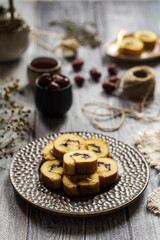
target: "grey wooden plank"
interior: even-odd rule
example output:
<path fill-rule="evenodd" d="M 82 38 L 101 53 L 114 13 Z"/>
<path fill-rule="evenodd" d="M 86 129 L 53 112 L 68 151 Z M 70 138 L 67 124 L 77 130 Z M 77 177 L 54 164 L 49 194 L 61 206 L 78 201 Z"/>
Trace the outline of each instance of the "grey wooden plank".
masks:
<path fill-rule="evenodd" d="M 85 64 L 82 72 L 86 79 L 84 87 L 80 89 L 75 85 L 73 80 L 75 74 L 72 70 L 71 65 L 64 60 L 63 61 L 63 73 L 70 77 L 70 78 L 73 83 L 73 92 L 74 98 L 73 105 L 71 109 L 64 118 L 60 119 L 51 119 L 46 118 L 37 112 L 36 115 L 37 120 L 36 137 L 42 136 L 46 133 L 51 133 L 55 131 L 73 131 L 77 130 L 82 131 L 96 131 L 92 125 L 86 120 L 86 116 L 81 112 L 81 105 L 90 99 L 95 99 L 104 100 L 105 97 L 102 91 L 101 83 L 96 83 L 90 79 L 89 72 L 90 68 L 96 66 L 103 72 L 103 79 L 105 76 L 105 67 L 101 66 L 102 62 L 100 51 L 98 48 L 94 49 L 94 50 L 89 47 L 80 47 L 79 53 L 79 57 L 85 60 Z M 43 10 L 46 10 L 42 13 L 41 11 L 41 19 L 43 19 L 42 27 L 50 31 L 48 24 L 49 20 L 57 20 L 57 15 L 59 19 L 69 19 L 82 22 L 86 21 L 95 21 L 95 18 L 92 3 L 80 3 L 72 4 L 74 2 L 65 4 L 59 3 L 47 5 L 42 5 Z M 106 233 L 107 229 L 111 229 L 107 236 L 113 237 L 118 233 L 122 239 L 126 239 L 129 237 L 129 233 L 127 224 L 125 220 L 125 211 L 121 210 L 119 218 L 117 213 L 110 216 L 90 219 L 86 219 L 86 230 L 87 238 L 97 238 L 102 239 Z M 35 237 L 42 240 L 46 233 L 41 233 L 41 238 L 38 232 L 36 234 L 34 228 L 29 229 L 29 235 L 32 239 L 34 235 Z M 63 227 L 59 227 L 58 233 L 62 236 L 65 232 Z M 44 221 L 44 229 L 50 221 L 50 218 Z M 81 223 L 81 227 L 84 231 L 84 219 Z M 55 237 L 56 232 L 53 232 L 52 235 L 49 232 L 49 236 Z M 69 226 L 67 220 L 65 221 L 65 225 L 69 230 Z M 74 238 L 73 231 L 71 231 L 70 234 L 71 239 Z M 47 20 L 44 16 L 45 12 L 47 12 Z M 74 227 L 74 221 L 70 220 Z M 108 226 L 106 223 L 110 218 Z M 117 227 L 113 227 L 117 222 Z M 80 235 L 80 239 L 83 239 L 82 235 Z M 58 10 L 54 12 L 54 9 L 60 9 Z M 101 232 L 102 228 L 104 228 L 102 234 Z M 76 14 L 72 14 L 74 11 Z M 79 222 L 80 220 L 76 220 Z"/>
<path fill-rule="evenodd" d="M 136 1 L 141 2 L 152 2 L 152 0 L 124 0 L 125 3 L 125 1 L 128 2 L 138 2 Z M 58 1 L 56 0 L 34 0 L 36 3 L 36 1 L 39 2 L 56 2 Z M 96 2 L 108 2 L 112 0 L 109 0 L 91 0 L 89 1 Z M 31 2 L 31 0 L 18 0 L 16 1 L 23 2 Z M 60 2 L 67 2 L 74 1 L 72 0 L 58 0 Z M 86 0 L 73 0 L 76 1 L 74 2 L 86 1 Z M 111 1 L 114 2 L 119 2 L 119 0 L 113 0 Z M 7 1 L 8 0 L 3 0 L 3 3 L 6 3 Z M 160 1 L 160 0 L 154 0 L 156 1 Z"/>
<path fill-rule="evenodd" d="M 58 239 L 60 240 L 65 239 L 69 239 L 74 240 L 75 238 L 79 240 L 84 239 L 85 227 L 85 218 L 80 218 L 57 216 L 44 212 L 32 207 L 30 207 L 29 222 L 28 234 L 27 239 L 35 239 L 39 240 L 44 239 Z"/>
<path fill-rule="evenodd" d="M 130 233 L 127 225 L 127 221 L 125 212 L 122 208 L 122 210 L 119 210 L 113 213 L 107 214 L 106 215 L 97 217 L 89 218 L 86 221 L 86 238 L 87 240 L 92 239 L 105 239 L 109 240 L 116 239 L 126 239 L 126 240 L 130 239 Z"/>
<path fill-rule="evenodd" d="M 160 233 L 159 224 L 159 218 L 147 212 L 145 206 L 147 195 L 157 186 L 159 181 L 157 173 L 152 168 L 149 186 L 141 198 L 127 208 L 105 216 L 84 219 L 66 218 L 54 216 L 29 206 L 28 230 L 27 227 L 27 204 L 13 193 L 14 192 L 9 183 L 8 176 L 8 170 L 11 160 L 7 160 L 3 159 L 0 164 L 2 173 L 1 175 L 3 183 L 0 187 L 2 195 L 1 208 L 0 218 L 3 219 L 3 227 L 2 231 L 4 239 L 21 239 L 43 239 L 47 238 L 52 239 L 75 239 L 78 235 L 78 239 L 147 239 L 157 239 Z M 28 3 L 16 2 L 18 10 L 33 27 L 42 28 L 48 30 L 52 30 L 47 23 L 52 20 L 56 20 L 69 19 L 82 22 L 86 20 L 97 22 L 102 43 L 115 37 L 116 31 L 119 27 L 123 27 L 130 31 L 134 31 L 138 29 L 147 28 L 156 32 L 160 30 L 158 13 L 159 13 L 160 3 L 156 2 L 146 3 L 120 2 L 115 3 L 111 2 L 92 3 L 88 2 L 46 3 Z M 79 57 L 85 60 L 85 64 L 82 73 L 86 78 L 86 83 L 81 89 L 76 86 L 73 81 L 74 75 L 71 66 L 67 61 L 63 60 L 63 73 L 70 77 L 73 84 L 74 101 L 71 110 L 62 118 L 51 119 L 43 116 L 37 111 L 35 116 L 36 132 L 36 137 L 44 136 L 49 133 L 60 131 L 73 131 L 77 130 L 103 132 L 93 127 L 88 119 L 81 111 L 81 105 L 89 100 L 101 100 L 119 106 L 128 107 L 129 103 L 122 99 L 120 101 L 115 97 L 105 95 L 102 90 L 101 84 L 107 75 L 106 66 L 110 60 L 105 58 L 102 45 L 100 49 L 97 48 L 93 50 L 88 47 L 80 47 L 79 53 Z M 22 100 L 25 101 L 27 106 L 31 108 L 33 113 L 32 118 L 34 117 L 34 95 L 29 86 L 26 74 L 26 66 L 29 60 L 36 55 L 61 56 L 61 52 L 51 53 L 32 43 L 21 61 L 4 66 L 0 66 L 0 72 L 4 77 L 10 74 L 21 78 L 21 85 L 24 89 L 25 95 Z M 145 128 L 159 129 L 158 124 L 154 123 L 149 125 L 143 122 L 137 122 L 132 119 L 126 119 L 125 123 L 119 131 L 105 134 L 115 137 L 133 145 L 133 140 L 138 131 Z M 99 83 L 93 82 L 89 77 L 89 69 L 96 65 L 102 72 L 102 77 Z M 132 65 L 124 64 L 120 64 L 121 68 L 120 75 L 123 76 L 125 70 Z M 151 65 L 155 68 L 157 79 L 160 73 L 159 66 L 155 64 Z M 157 80 L 156 99 L 159 100 L 159 94 L 160 84 Z M 113 125 L 116 120 L 108 122 Z M 11 196 L 11 200 L 7 197 L 7 193 Z M 56 31 L 62 32 L 57 26 Z M 49 40 L 50 44 L 53 41 Z"/>
<path fill-rule="evenodd" d="M 9 156 L 8 158 L 4 158 L 0 160 L 0 179 L 1 183 L 0 188 L 1 195 L 0 208 L 1 209 L 0 214 L 1 223 L 0 226 L 0 230 L 1 234 L 0 239 L 5 240 L 11 239 L 16 240 L 21 240 L 26 239 L 27 235 L 28 221 L 28 204 L 21 198 L 16 194 L 10 182 L 9 177 L 9 170 L 11 162 L 13 158 Z M 28 63 L 28 59 L 32 53 L 34 46 L 33 44 L 33 49 L 31 45 L 26 52 L 20 60 L 13 62 L 5 64 L 0 64 L 0 79 L 8 76 L 12 76 L 20 79 L 20 88 L 24 90 L 24 95 L 22 95 L 17 98 L 16 99 L 19 104 L 24 103 L 25 107 L 32 109 L 31 120 L 33 120 L 34 116 L 34 109 L 35 107 L 33 103 L 34 101 L 33 90 L 29 87 L 28 82 L 26 71 L 26 67 Z M 28 23 L 34 22 L 34 14 L 33 10 L 34 3 L 30 3 L 26 4 L 21 2 L 20 5 L 16 3 L 17 9 L 23 16 Z M 16 142 L 15 151 L 24 146 L 32 139 L 32 135 L 30 138 L 26 139 L 26 141 Z M 20 6 L 20 8 L 17 7 Z"/>
<path fill-rule="evenodd" d="M 85 62 L 91 63 L 90 64 L 90 66 L 85 69 L 84 69 L 83 73 L 85 74 L 87 79 L 85 88 L 81 89 L 77 88 L 74 84 L 74 105 L 71 109 L 67 116 L 62 119 L 56 119 L 51 121 L 43 116 L 37 112 L 37 116 L 36 114 L 38 125 L 37 123 L 38 128 L 36 128 L 36 137 L 38 137 L 44 135 L 44 133 L 48 133 L 56 131 L 78 130 L 87 130 L 89 129 L 88 124 L 84 123 L 86 122 L 85 115 L 84 117 L 81 113 L 81 107 L 80 102 L 79 100 L 83 98 L 85 102 L 88 98 L 89 89 L 91 90 L 89 95 L 92 95 L 93 89 L 94 87 L 94 93 L 97 88 L 97 84 L 89 80 L 88 81 L 88 76 L 89 68 L 95 65 L 94 57 L 92 63 L 90 57 L 91 53 L 92 55 L 92 50 L 89 48 L 87 48 L 88 53 L 85 57 Z M 66 62 L 65 61 L 63 72 L 66 72 L 67 76 L 68 74 L 73 82 L 74 73 L 71 70 L 71 66 L 68 67 Z M 72 5 L 66 6 L 68 7 L 64 8 L 64 5 L 60 7 L 58 3 L 59 8 L 63 14 L 65 8 L 66 9 L 68 10 L 64 12 L 68 12 L 70 19 L 73 19 L 73 16 L 69 14 L 71 14 L 73 10 L 73 6 Z M 49 14 L 51 11 L 51 6 L 49 6 L 48 10 L 46 10 L 48 13 L 48 18 L 46 22 L 45 21 L 46 18 L 44 18 L 43 24 L 45 27 L 45 29 L 48 29 L 48 24 Z M 38 238 L 38 240 L 40 236 L 38 232 L 36 234 L 35 232 L 33 227 L 33 229 L 29 229 L 29 237 L 30 235 L 32 239 L 35 233 Z M 82 13 L 86 11 L 86 4 L 84 8 L 82 5 L 78 5 L 78 6 L 77 10 Z M 80 51 L 79 55 L 84 56 L 86 51 L 86 48 L 81 48 Z M 74 121 L 78 117 L 78 122 L 82 122 L 82 118 L 83 120 L 83 124 L 79 126 L 79 123 Z M 101 61 L 100 56 L 96 54 L 96 60 L 97 62 L 99 56 L 99 62 Z M 56 14 L 54 14 L 51 19 L 51 20 L 55 20 L 56 18 Z M 48 221 L 50 222 L 50 218 L 49 220 L 48 218 L 46 222 L 44 222 L 44 226 L 48 224 Z M 88 13 L 87 20 L 91 20 L 93 21 L 93 15 L 92 17 L 91 19 L 88 19 L 89 14 Z M 66 16 L 62 16 L 63 20 L 69 17 L 65 15 Z M 99 53 L 99 49 L 95 49 L 96 53 L 98 53 Z M 42 240 L 45 233 L 41 233 Z M 81 222 L 83 223 L 81 227 L 84 227 L 84 220 Z M 84 21 L 85 20 L 81 15 L 82 21 Z M 62 227 L 61 232 L 65 231 Z M 72 239 L 73 232 L 71 232 L 71 237 Z M 68 229 L 68 222 L 66 222 L 67 227 Z M 54 5 L 54 9 L 56 9 L 56 5 Z M 57 16 L 60 16 L 59 12 Z M 76 15 L 76 18 L 80 17 Z M 55 235 L 57 233 L 53 233 L 55 237 Z M 89 127 L 94 129 L 92 126 Z M 82 236 L 79 238 L 82 239 Z M 42 18 L 43 20 L 43 16 L 41 16 Z M 100 90 L 101 92 L 101 88 L 100 86 Z M 90 8 L 90 3 L 89 6 Z M 39 50 L 42 51 L 44 50 Z M 85 95 L 84 93 L 85 90 Z M 35 216 L 37 215 L 32 215 Z M 85 129 L 84 128 L 85 125 Z"/>
<path fill-rule="evenodd" d="M 29 221 L 29 225 L 27 239 L 45 239 L 46 237 L 50 239 L 75 239 L 75 235 L 77 239 L 84 239 L 85 233 L 85 218 L 78 219 L 72 218 L 60 217 L 53 215 L 48 214 L 40 211 L 31 207 L 30 208 Z M 49 21 L 56 20 L 60 20 L 68 18 L 75 18 L 72 14 L 75 10 L 80 12 L 84 12 L 84 5 L 77 3 L 76 6 L 71 3 L 64 4 L 60 3 L 48 4 L 42 3 L 38 5 L 37 9 L 39 18 L 34 27 L 38 27 L 42 29 L 49 30 L 53 29 L 48 25 Z M 73 130 L 74 128 L 73 119 L 75 114 L 75 110 L 76 109 L 72 108 L 69 113 L 63 118 L 59 118 L 53 119 L 47 118 L 42 115 L 36 110 L 36 138 L 53 132 L 62 131 Z M 37 47 L 38 53 L 40 55 L 46 54 L 49 55 L 49 54 L 55 57 L 59 57 L 61 53 L 60 52 L 52 53 L 48 52 L 40 47 Z M 67 75 L 70 70 L 67 66 L 69 64 L 64 61 L 63 73 Z M 80 16 L 80 14 L 75 15 L 76 21 Z M 62 30 L 57 28 L 56 31 L 60 31 Z M 46 16 L 46 11 L 47 13 L 47 19 Z"/>
<path fill-rule="evenodd" d="M 1 222 L 0 227 L 0 232 L 1 234 L 0 239 L 5 240 L 9 239 L 18 240 L 26 239 L 27 231 L 27 227 L 28 217 L 27 213 L 28 211 L 28 207 L 26 203 L 19 197 L 17 195 L 11 185 L 9 178 L 9 170 L 1 167 L 0 170 L 0 183 L 1 181 L 0 194 L 1 198 L 0 205 L 0 210 L 1 208 L 0 215 Z"/>
<path fill-rule="evenodd" d="M 121 27 L 124 28 L 130 32 L 135 31 L 139 29 L 148 29 L 157 33 L 159 29 L 158 18 L 158 14 L 160 6 L 160 3 L 156 2 L 148 3 L 140 3 L 136 4 L 132 2 L 126 2 L 123 4 L 122 2 L 116 3 L 110 2 L 108 3 L 96 4 L 95 11 L 97 14 L 98 25 L 102 39 L 107 40 L 116 36 L 116 30 Z M 126 208 L 127 220 L 129 228 L 130 234 L 131 239 L 157 239 L 159 235 L 159 230 L 158 226 L 159 222 L 159 218 L 153 215 L 147 211 L 146 207 L 147 195 L 155 189 L 159 184 L 159 179 L 157 174 L 152 168 L 150 172 L 151 172 L 150 181 L 148 187 L 143 196 L 130 206 Z M 134 141 L 134 137 L 139 133 L 137 132 L 146 129 L 150 129 L 159 130 L 159 123 L 145 123 L 142 121 L 136 121 L 133 119 L 127 118 L 125 122 L 121 129 L 113 134 L 115 138 L 121 139 L 133 146 Z M 116 106 L 129 107 L 129 103 L 124 100 L 112 99 L 112 101 Z M 132 67 L 134 64 L 120 64 L 121 68 L 123 69 L 120 74 L 123 76 L 124 72 L 128 67 Z M 150 64 L 155 70 L 157 76 L 159 75 L 159 71 L 158 62 Z M 156 101 L 159 101 L 159 82 L 157 77 L 156 97 L 155 95 Z M 154 18 L 148 19 L 148 14 Z M 106 22 L 106 28 L 103 27 Z M 106 60 L 107 63 L 107 57 Z"/>

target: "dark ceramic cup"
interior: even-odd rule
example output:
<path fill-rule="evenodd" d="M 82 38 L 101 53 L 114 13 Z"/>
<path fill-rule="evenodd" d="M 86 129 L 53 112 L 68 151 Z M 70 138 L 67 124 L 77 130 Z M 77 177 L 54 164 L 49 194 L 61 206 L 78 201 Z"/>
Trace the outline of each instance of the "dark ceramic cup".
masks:
<path fill-rule="evenodd" d="M 36 84 L 35 98 L 35 102 L 37 107 L 39 111 L 45 115 L 54 116 L 62 115 L 66 113 L 70 108 L 72 104 L 72 85 L 70 81 L 68 85 L 64 87 L 59 89 L 53 90 L 46 89 L 39 85 L 38 80 L 40 79 L 36 79 L 35 85 Z"/>

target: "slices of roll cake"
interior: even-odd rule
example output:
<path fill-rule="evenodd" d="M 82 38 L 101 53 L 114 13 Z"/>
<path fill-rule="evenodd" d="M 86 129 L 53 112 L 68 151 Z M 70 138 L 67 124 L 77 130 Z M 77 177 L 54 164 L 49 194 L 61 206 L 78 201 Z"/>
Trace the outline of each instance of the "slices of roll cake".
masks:
<path fill-rule="evenodd" d="M 87 149 L 87 145 L 85 141 L 81 136 L 72 134 L 63 134 L 56 138 L 54 142 L 53 150 L 55 157 L 57 157 L 59 159 L 63 159 L 63 155 L 68 152 L 76 150 L 85 150 Z"/>
<path fill-rule="evenodd" d="M 43 183 L 49 187 L 53 189 L 57 189 L 61 187 L 62 178 L 63 170 L 63 166 L 62 168 L 63 162 L 60 160 L 53 160 L 51 161 L 47 161 L 43 163 L 40 169 L 42 180 Z"/>
<path fill-rule="evenodd" d="M 104 141 L 100 139 L 94 138 L 89 138 L 85 140 L 87 144 L 88 148 L 88 150 L 92 151 L 96 154 L 98 158 L 101 157 L 105 157 L 109 155 L 109 147 L 107 143 L 107 142 Z"/>
<path fill-rule="evenodd" d="M 102 188 L 108 187 L 110 185 L 114 183 L 117 179 L 118 171 L 118 167 L 117 162 L 110 158 L 98 158 L 98 163 L 97 172 L 99 176 L 100 186 Z"/>
<path fill-rule="evenodd" d="M 65 154 L 64 153 L 63 160 L 63 164 L 64 174 L 67 175 L 85 174 L 89 174 L 93 173 L 97 171 L 97 157 L 95 153 L 91 151 L 85 150 L 75 150 L 77 151 L 72 151 Z"/>
<path fill-rule="evenodd" d="M 98 193 L 100 189 L 99 188 L 99 178 L 97 173 L 93 173 L 95 174 L 82 175 L 68 176 L 64 175 L 63 178 L 63 188 L 65 193 L 69 196 L 84 196 L 93 194 L 97 194 Z"/>
<path fill-rule="evenodd" d="M 142 30 L 134 33 L 134 37 L 140 39 L 144 44 L 144 48 L 148 50 L 152 50 L 155 46 L 157 41 L 158 41 L 158 36 L 154 33 L 150 31 Z"/>
<path fill-rule="evenodd" d="M 133 37 L 125 37 L 122 41 L 119 47 L 119 53 L 122 54 L 130 56 L 140 56 L 142 53 L 144 48 L 144 44 L 140 39 Z"/>
<path fill-rule="evenodd" d="M 53 145 L 54 141 L 53 141 L 49 143 L 43 148 L 42 154 L 43 158 L 42 159 L 43 163 L 45 161 L 52 160 L 56 160 L 56 158 L 53 154 Z"/>

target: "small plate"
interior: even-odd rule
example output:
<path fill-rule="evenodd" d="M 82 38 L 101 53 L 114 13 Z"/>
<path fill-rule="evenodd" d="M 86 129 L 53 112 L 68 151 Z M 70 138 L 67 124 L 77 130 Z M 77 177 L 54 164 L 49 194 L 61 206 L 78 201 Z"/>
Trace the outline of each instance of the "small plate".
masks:
<path fill-rule="evenodd" d="M 72 216 L 86 216 L 97 215 L 111 212 L 126 206 L 131 203 L 139 197 L 145 189 L 148 183 L 149 177 L 149 171 L 148 166 L 144 158 L 137 150 L 122 142 L 105 135 L 87 132 L 72 132 L 73 134 L 77 134 L 85 138 L 99 138 L 106 141 L 109 145 L 112 158 L 117 161 L 119 169 L 119 178 L 116 184 L 113 185 L 99 194 L 81 198 L 68 198 L 63 191 L 59 192 L 55 192 L 45 186 L 40 180 L 39 172 L 42 156 L 42 148 L 48 143 L 56 138 L 60 133 L 47 136 L 34 141 L 30 143 L 19 151 L 12 162 L 10 170 L 10 176 L 11 182 L 14 188 L 21 197 L 29 203 L 36 207 L 50 212 Z"/>
<path fill-rule="evenodd" d="M 105 53 L 110 57 L 116 60 L 118 60 L 130 62 L 139 62 L 143 63 L 148 62 L 154 60 L 160 59 L 160 37 L 159 37 L 154 49 L 151 51 L 146 51 L 144 50 L 142 54 L 139 56 L 129 56 L 121 54 L 119 54 L 117 44 L 117 39 L 115 39 L 111 41 L 106 43 L 104 47 Z M 126 36 L 128 37 L 132 37 L 134 35 L 130 34 Z"/>

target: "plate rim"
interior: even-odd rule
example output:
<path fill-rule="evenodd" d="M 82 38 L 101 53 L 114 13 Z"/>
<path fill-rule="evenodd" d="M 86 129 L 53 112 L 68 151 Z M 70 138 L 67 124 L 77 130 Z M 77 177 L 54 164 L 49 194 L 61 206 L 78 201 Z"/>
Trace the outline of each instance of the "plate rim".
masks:
<path fill-rule="evenodd" d="M 141 152 L 140 152 L 136 149 L 128 144 L 122 141 L 108 135 L 102 133 L 86 131 L 68 131 L 64 132 L 55 132 L 51 134 L 48 134 L 44 136 L 37 138 L 32 141 L 31 141 L 19 150 L 14 157 L 11 163 L 9 172 L 9 176 L 11 184 L 18 195 L 24 200 L 32 206 L 33 206 L 41 210 L 54 214 L 63 216 L 82 217 L 88 217 L 101 215 L 106 214 L 117 211 L 131 204 L 139 198 L 145 190 L 148 184 L 149 180 L 149 175 L 150 175 L 149 171 L 149 167 L 147 162 Z M 140 154 L 146 166 L 147 172 L 147 178 L 145 183 L 143 187 L 139 193 L 130 200 L 129 199 L 126 203 L 122 204 L 118 207 L 112 207 L 111 209 L 107 210 L 101 210 L 88 213 L 84 212 L 83 213 L 77 212 L 79 213 L 71 212 L 59 211 L 57 210 L 49 209 L 46 207 L 42 207 L 41 205 L 34 203 L 26 198 L 22 195 L 20 193 L 16 188 L 16 187 L 12 181 L 12 173 L 13 163 L 16 158 L 17 154 L 24 148 L 30 144 L 44 138 L 51 137 L 56 134 L 58 135 L 61 134 L 68 134 L 66 133 L 76 134 L 80 133 L 89 134 L 96 134 L 101 135 L 105 137 L 107 137 L 115 141 L 115 140 L 119 143 L 125 144 L 126 146 L 130 148 L 137 153 Z"/>

